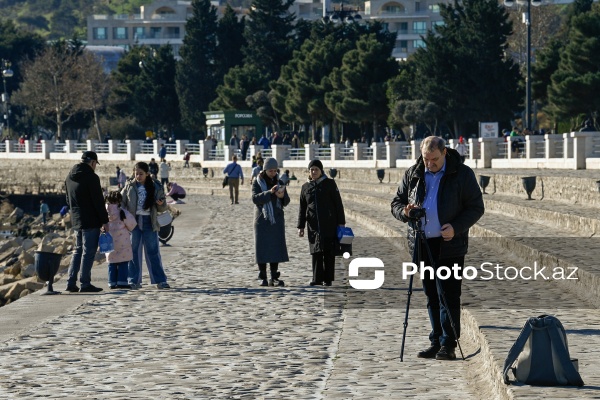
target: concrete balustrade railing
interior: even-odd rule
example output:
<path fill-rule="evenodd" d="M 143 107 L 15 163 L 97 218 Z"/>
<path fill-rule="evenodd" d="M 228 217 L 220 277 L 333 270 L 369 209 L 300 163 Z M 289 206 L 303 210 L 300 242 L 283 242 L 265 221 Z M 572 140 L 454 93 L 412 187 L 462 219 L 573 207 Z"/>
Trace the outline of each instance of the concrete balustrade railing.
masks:
<path fill-rule="evenodd" d="M 88 150 L 97 151 L 104 160 L 138 160 L 147 161 L 151 158 L 156 158 L 163 143 L 167 149 L 167 161 L 182 161 L 187 148 L 191 155 L 191 162 L 201 163 L 204 167 L 221 167 L 235 155 L 242 166 L 250 166 L 252 159 L 260 154 L 263 158 L 274 157 L 282 167 L 294 168 L 305 167 L 310 160 L 318 158 L 329 168 L 407 168 L 420 156 L 420 139 L 409 142 L 376 142 L 369 146 L 365 143 L 355 143 L 350 147 L 337 143 L 324 147 L 314 144 L 305 144 L 304 148 L 293 149 L 288 145 L 273 145 L 268 149 L 250 144 L 244 161 L 238 148 L 221 144 L 217 146 L 211 141 L 199 141 L 197 145 L 186 140 L 178 140 L 172 144 L 158 139 L 149 143 L 139 140 L 127 140 L 123 143 L 111 139 L 105 144 L 92 139 L 81 143 L 70 140 L 60 143 L 44 140 L 39 143 L 27 140 L 23 143 L 7 140 L 0 147 L 0 159 L 54 159 L 74 160 L 79 159 L 82 151 Z M 544 168 L 567 169 L 600 169 L 600 132 L 572 132 L 559 135 L 554 135 L 496 138 L 472 138 L 467 141 L 466 165 L 477 168 Z M 455 148 L 459 140 L 450 139 L 447 146 Z"/>

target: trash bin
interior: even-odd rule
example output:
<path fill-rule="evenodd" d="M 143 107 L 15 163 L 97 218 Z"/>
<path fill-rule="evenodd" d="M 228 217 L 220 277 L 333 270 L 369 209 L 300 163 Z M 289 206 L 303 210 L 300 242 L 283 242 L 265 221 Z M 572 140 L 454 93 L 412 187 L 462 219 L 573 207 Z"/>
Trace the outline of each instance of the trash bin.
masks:
<path fill-rule="evenodd" d="M 44 295 L 51 295 L 60 293 L 53 290 L 52 286 L 55 274 L 56 274 L 60 266 L 60 262 L 63 255 L 54 253 L 35 251 L 35 269 L 37 274 L 39 278 L 48 282 L 48 288 Z"/>

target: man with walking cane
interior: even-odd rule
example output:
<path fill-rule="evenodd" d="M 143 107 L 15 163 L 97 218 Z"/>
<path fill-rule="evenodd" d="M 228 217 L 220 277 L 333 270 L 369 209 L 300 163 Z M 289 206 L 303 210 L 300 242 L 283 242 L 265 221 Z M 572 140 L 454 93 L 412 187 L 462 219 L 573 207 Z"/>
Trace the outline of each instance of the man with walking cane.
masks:
<path fill-rule="evenodd" d="M 409 246 L 415 263 L 424 262 L 424 266 L 431 266 L 436 272 L 441 267 L 453 268 L 455 264 L 462 269 L 468 248 L 468 230 L 483 216 L 484 208 L 482 194 L 472 170 L 461 162 L 460 156 L 456 150 L 448 148 L 441 137 L 429 136 L 421 142 L 421 155 L 414 166 L 408 169 L 391 204 L 391 211 L 395 218 L 403 222 L 410 222 L 408 228 Z M 453 274 L 446 279 L 436 278 L 436 274 L 431 274 L 425 271 L 422 281 L 427 300 L 427 307 L 432 330 L 429 337 L 432 346 L 418 353 L 419 358 L 435 358 L 439 360 L 454 360 L 457 356 L 455 351 L 460 335 L 460 300 L 462 279 L 457 279 Z M 404 329 L 405 335 L 408 319 L 408 305 Z"/>

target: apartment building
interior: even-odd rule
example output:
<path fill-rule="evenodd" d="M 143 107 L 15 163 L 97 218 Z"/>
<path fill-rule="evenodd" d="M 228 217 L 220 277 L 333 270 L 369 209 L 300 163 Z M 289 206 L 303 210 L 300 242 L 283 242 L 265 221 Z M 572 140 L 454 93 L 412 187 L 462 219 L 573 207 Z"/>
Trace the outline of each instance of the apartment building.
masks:
<path fill-rule="evenodd" d="M 187 19 L 192 16 L 191 1 L 163 0 L 139 7 L 141 13 L 128 15 L 92 15 L 87 18 L 87 37 L 89 45 L 119 46 L 128 49 L 135 44 L 153 46 L 157 47 L 169 43 L 177 57 L 185 35 L 185 26 Z"/>
<path fill-rule="evenodd" d="M 393 51 L 392 56 L 397 59 L 405 59 L 419 48 L 425 45 L 422 39 L 430 29 L 434 29 L 436 25 L 444 24 L 439 12 L 439 3 L 449 3 L 449 0 L 407 1 L 371 0 L 373 1 L 366 1 L 363 18 L 370 19 L 377 19 L 383 21 L 390 32 L 396 32 L 396 45 Z"/>
<path fill-rule="evenodd" d="M 383 22 L 389 31 L 397 33 L 396 44 L 392 56 L 397 59 L 405 59 L 419 48 L 425 46 L 422 38 L 428 31 L 443 22 L 439 12 L 439 3 L 449 3 L 451 0 L 373 0 L 364 2 L 364 7 L 359 7 L 358 11 L 356 7 L 342 3 L 331 4 L 329 0 L 316 2 L 299 0 L 295 3 L 292 10 L 300 18 L 311 20 L 321 19 L 326 15 L 330 16 L 335 12 L 343 12 L 353 17 L 358 13 L 361 19 L 353 18 L 353 23 L 368 20 L 379 20 Z M 339 23 L 346 23 L 341 18 Z M 325 2 L 325 14 L 323 11 Z"/>
<path fill-rule="evenodd" d="M 185 23 L 192 14 L 191 1 L 169 0 L 160 0 L 148 5 L 141 6 L 139 14 L 125 15 L 94 15 L 87 17 L 88 45 L 120 46 L 127 49 L 136 44 L 154 46 L 169 44 L 173 47 L 174 53 L 177 57 L 185 35 Z M 439 3 L 446 3 L 451 0 L 376 0 L 366 1 L 363 7 L 356 9 L 343 3 L 333 4 L 326 0 L 316 2 L 311 0 L 298 0 L 290 9 L 299 19 L 316 20 L 340 10 L 353 10 L 352 15 L 359 14 L 362 20 L 382 20 L 386 25 L 388 30 L 397 34 L 396 45 L 392 55 L 397 59 L 403 59 L 424 45 L 422 37 L 428 30 L 443 22 L 439 13 Z M 223 8 L 217 0 L 212 3 L 218 8 L 218 16 L 222 15 Z"/>

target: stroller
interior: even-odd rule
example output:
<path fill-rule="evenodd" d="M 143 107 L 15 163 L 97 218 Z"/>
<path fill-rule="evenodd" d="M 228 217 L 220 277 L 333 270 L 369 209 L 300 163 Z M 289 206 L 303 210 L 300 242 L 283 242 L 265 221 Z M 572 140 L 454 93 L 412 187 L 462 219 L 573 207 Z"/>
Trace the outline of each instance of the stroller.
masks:
<path fill-rule="evenodd" d="M 165 246 L 169 240 L 173 237 L 175 230 L 173 225 L 173 221 L 181 214 L 181 211 L 171 206 L 169 206 L 168 210 L 172 217 L 172 221 L 168 224 L 160 227 L 158 234 L 159 241 Z"/>

